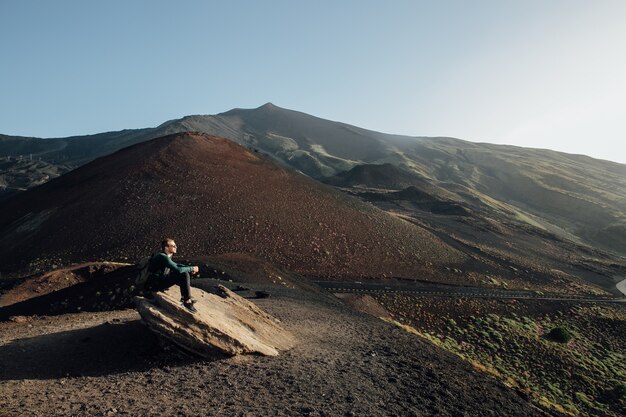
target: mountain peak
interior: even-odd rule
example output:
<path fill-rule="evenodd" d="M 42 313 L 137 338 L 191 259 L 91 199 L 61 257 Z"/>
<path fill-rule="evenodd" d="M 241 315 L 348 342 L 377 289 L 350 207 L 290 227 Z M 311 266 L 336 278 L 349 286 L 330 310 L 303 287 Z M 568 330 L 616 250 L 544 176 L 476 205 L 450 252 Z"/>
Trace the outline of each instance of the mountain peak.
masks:
<path fill-rule="evenodd" d="M 268 102 L 262 105 L 263 106 L 258 107 L 258 110 L 264 110 L 273 111 L 278 110 L 281 108 L 277 106 L 270 102 Z"/>

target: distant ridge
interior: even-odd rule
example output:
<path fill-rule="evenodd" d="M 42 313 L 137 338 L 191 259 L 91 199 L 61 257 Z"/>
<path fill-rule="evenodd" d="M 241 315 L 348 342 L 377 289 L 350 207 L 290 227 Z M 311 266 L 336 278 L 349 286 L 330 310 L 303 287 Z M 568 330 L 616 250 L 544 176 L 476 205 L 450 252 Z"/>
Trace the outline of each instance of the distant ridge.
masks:
<path fill-rule="evenodd" d="M 216 115 L 196 115 L 168 121 L 155 128 L 127 130 L 80 137 L 47 140 L 0 136 L 0 156 L 32 154 L 50 164 L 74 168 L 102 155 L 106 155 L 128 146 L 158 137 L 180 132 L 195 131 L 227 138 L 250 149 L 255 149 L 277 162 L 317 179 L 328 179 L 362 165 L 380 165 L 389 164 L 419 177 L 436 187 L 458 196 L 447 196 L 456 200 L 475 201 L 516 221 L 525 221 L 542 227 L 563 237 L 580 241 L 626 257 L 626 165 L 547 150 L 475 143 L 452 138 L 410 137 L 380 133 L 282 108 L 270 102 L 254 109 L 235 109 Z M 14 184 L 7 183 L 6 190 L 15 189 Z M 13 181 L 14 175 L 7 175 L 5 181 Z M 0 201 L 4 188 L 0 187 Z"/>

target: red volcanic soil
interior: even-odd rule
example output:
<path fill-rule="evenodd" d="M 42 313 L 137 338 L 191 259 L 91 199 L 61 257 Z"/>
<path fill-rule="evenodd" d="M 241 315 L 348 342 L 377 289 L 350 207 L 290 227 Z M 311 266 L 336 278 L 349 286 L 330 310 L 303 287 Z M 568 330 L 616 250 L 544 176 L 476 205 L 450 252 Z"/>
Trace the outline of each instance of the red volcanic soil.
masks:
<path fill-rule="evenodd" d="M 136 260 L 158 249 L 158 242 L 166 236 L 177 240 L 180 260 L 230 253 L 249 254 L 302 274 L 316 277 L 399 276 L 423 278 L 440 264 L 462 262 L 464 255 L 448 246 L 429 232 L 297 173 L 279 166 L 260 155 L 225 139 L 194 133 L 180 133 L 135 145 L 94 161 L 63 176 L 26 192 L 0 205 L 0 243 L 5 249 L 0 255 L 3 272 L 46 268 L 53 264 L 102 260 Z"/>

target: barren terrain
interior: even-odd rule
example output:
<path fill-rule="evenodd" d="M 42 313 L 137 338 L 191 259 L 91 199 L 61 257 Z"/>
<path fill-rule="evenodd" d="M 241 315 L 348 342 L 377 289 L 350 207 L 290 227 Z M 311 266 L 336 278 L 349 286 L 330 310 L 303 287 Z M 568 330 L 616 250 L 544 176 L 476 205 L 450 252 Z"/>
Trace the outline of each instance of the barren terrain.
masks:
<path fill-rule="evenodd" d="M 397 327 L 354 311 L 328 295 L 266 284 L 261 286 L 246 283 L 252 289 L 270 290 L 271 298 L 254 300 L 258 305 L 282 321 L 283 325 L 296 336 L 298 342 L 295 348 L 275 358 L 251 356 L 227 358 L 217 357 L 212 361 L 202 361 L 182 354 L 175 348 L 162 349 L 155 338 L 138 320 L 138 315 L 132 310 L 96 313 L 63 314 L 58 316 L 22 318 L 0 324 L 0 355 L 3 359 L 0 371 L 0 401 L 6 416 L 111 416 L 115 415 L 194 416 L 214 415 L 235 416 L 279 415 L 342 416 L 402 415 L 407 416 L 540 416 L 545 414 L 487 374 L 477 372 L 458 358 Z M 204 285 L 213 285 L 212 281 L 205 281 Z"/>
<path fill-rule="evenodd" d="M 153 128 L 106 133 L 85 137 L 46 140 L 0 136 L 0 213 L 0 416 L 205 416 L 309 415 L 316 416 L 526 416 L 559 415 L 616 417 L 626 414 L 625 306 L 561 301 L 480 300 L 465 298 L 434 298 L 416 294 L 330 295 L 315 284 L 340 282 L 379 288 L 394 285 L 468 286 L 474 290 L 591 298 L 621 296 L 626 282 L 626 165 L 549 151 L 465 142 L 450 138 L 414 138 L 382 134 L 280 108 L 269 103 L 253 110 L 236 109 L 216 116 L 190 116 Z M 176 261 L 200 266 L 202 278 L 193 283 L 208 290 L 219 278 L 277 318 L 297 337 L 297 346 L 275 358 L 255 356 L 223 357 L 201 360 L 159 340 L 142 324 L 133 308 L 135 261 L 158 251 L 158 241 L 174 237 L 180 249 Z M 269 292 L 270 298 L 254 297 L 256 290 Z"/>

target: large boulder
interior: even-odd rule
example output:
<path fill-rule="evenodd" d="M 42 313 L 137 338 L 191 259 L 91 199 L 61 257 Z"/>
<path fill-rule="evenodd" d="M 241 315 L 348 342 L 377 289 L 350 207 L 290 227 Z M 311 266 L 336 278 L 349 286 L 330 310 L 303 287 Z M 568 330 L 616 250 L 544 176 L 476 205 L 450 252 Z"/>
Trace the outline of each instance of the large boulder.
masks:
<path fill-rule="evenodd" d="M 152 331 L 185 349 L 201 356 L 209 357 L 214 355 L 217 350 L 230 355 L 246 353 L 257 353 L 274 357 L 281 351 L 289 349 L 294 345 L 293 336 L 279 325 L 279 321 L 262 310 L 254 304 L 220 285 L 215 288 L 215 293 L 210 293 L 192 287 L 192 297 L 197 300 L 195 306 L 198 311 L 194 314 L 181 305 L 179 288 L 175 286 L 164 292 L 155 293 L 152 300 L 141 297 L 135 298 L 137 308 L 143 320 Z"/>

